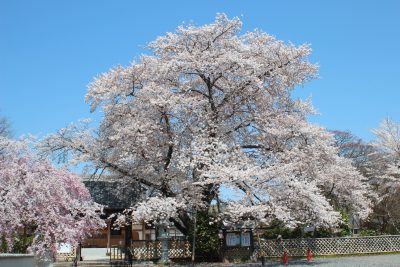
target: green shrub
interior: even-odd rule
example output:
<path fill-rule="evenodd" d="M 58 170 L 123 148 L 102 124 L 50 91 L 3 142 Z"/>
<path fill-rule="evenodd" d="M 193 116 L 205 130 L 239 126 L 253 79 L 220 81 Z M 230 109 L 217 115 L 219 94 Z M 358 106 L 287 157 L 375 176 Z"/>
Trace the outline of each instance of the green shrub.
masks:
<path fill-rule="evenodd" d="M 369 229 L 364 229 L 360 231 L 360 236 L 374 236 L 378 235 L 376 231 L 377 230 Z"/>
<path fill-rule="evenodd" d="M 33 240 L 33 236 L 29 235 L 15 235 L 12 249 L 9 249 L 6 240 L 4 236 L 1 237 L 0 250 L 1 253 L 5 253 L 9 252 L 16 253 L 27 253 L 27 248 L 31 245 Z"/>
<path fill-rule="evenodd" d="M 220 245 L 219 232 L 220 224 L 214 223 L 214 219 L 212 215 L 205 211 L 198 211 L 197 214 L 196 235 L 195 250 L 196 260 L 201 261 L 219 261 L 220 257 Z M 193 231 L 191 235 L 191 240 L 193 240 Z"/>

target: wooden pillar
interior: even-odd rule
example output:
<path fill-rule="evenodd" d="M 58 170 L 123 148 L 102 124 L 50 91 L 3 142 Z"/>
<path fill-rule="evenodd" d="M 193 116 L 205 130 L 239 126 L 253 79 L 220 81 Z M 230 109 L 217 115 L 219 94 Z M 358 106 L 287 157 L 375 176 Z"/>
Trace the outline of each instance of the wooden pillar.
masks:
<path fill-rule="evenodd" d="M 141 240 L 146 240 L 146 230 L 145 223 L 146 222 L 142 221 L 142 236 Z"/>
<path fill-rule="evenodd" d="M 107 219 L 106 221 L 107 225 L 107 254 L 110 255 L 111 253 L 110 234 L 111 236 L 111 222 L 112 224 L 111 220 Z"/>
<path fill-rule="evenodd" d="M 127 223 L 129 224 L 125 225 L 125 256 L 128 261 L 129 264 L 132 264 L 132 255 L 133 254 L 129 253 L 131 247 L 132 241 L 132 223 Z"/>

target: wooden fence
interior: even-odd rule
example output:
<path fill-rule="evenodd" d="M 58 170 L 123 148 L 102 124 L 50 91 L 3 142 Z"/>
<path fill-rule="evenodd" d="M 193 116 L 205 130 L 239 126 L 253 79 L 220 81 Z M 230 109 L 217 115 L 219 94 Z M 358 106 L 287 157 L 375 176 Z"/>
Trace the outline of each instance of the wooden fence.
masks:
<path fill-rule="evenodd" d="M 351 237 L 330 238 L 284 239 L 280 241 L 276 240 L 261 240 L 260 243 L 255 242 L 252 255 L 258 258 L 263 257 L 279 257 L 283 255 L 283 251 L 287 252 L 288 256 L 307 256 L 307 249 L 310 248 L 313 255 L 335 255 L 358 254 L 392 252 L 400 252 L 400 235 L 388 235 L 386 236 Z"/>
<path fill-rule="evenodd" d="M 56 257 L 56 261 L 73 261 L 76 259 L 77 253 L 77 248 L 74 246 L 66 246 L 63 250 L 57 251 Z"/>
<path fill-rule="evenodd" d="M 329 238 L 312 238 L 273 240 L 262 240 L 259 242 L 255 238 L 253 247 L 234 247 L 232 248 L 226 247 L 222 250 L 220 255 L 225 258 L 244 258 L 281 257 L 285 250 L 289 256 L 306 256 L 308 248 L 311 250 L 313 255 L 335 255 L 358 254 L 394 252 L 400 252 L 400 235 L 389 235 L 385 236 L 353 237 Z M 129 251 L 133 260 L 153 260 L 161 258 L 161 241 L 134 241 Z M 176 259 L 191 258 L 190 242 L 186 240 L 171 240 L 169 243 L 169 259 Z M 126 258 L 125 251 L 129 250 L 122 249 L 111 254 L 110 260 L 120 260 Z"/>

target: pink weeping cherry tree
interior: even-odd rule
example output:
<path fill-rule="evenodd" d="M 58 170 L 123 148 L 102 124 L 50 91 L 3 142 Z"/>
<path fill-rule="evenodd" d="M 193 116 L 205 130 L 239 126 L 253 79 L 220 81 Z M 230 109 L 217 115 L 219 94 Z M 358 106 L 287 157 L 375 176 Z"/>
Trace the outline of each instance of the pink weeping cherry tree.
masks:
<path fill-rule="evenodd" d="M 38 158 L 30 149 L 27 141 L 13 140 L 0 136 L 0 232 L 3 242 L 3 248 L 12 251 L 18 241 L 28 237 L 28 242 L 23 244 L 24 248 L 33 251 L 39 258 L 49 251 L 53 256 L 57 249 L 57 243 L 62 242 L 75 244 L 90 233 L 100 227 L 104 227 L 104 223 L 100 218 L 102 207 L 91 200 L 91 196 L 79 177 L 63 169 L 57 169 L 47 160 Z"/>

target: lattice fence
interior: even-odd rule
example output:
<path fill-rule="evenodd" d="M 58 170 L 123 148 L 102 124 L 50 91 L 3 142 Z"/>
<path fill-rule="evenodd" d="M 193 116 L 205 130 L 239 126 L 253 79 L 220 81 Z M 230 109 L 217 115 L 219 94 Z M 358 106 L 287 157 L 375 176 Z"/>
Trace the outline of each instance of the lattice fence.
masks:
<path fill-rule="evenodd" d="M 57 252 L 56 257 L 56 261 L 60 262 L 61 261 L 73 261 L 75 259 L 76 255 L 76 248 L 75 246 L 71 246 L 69 251 L 67 251 Z"/>
<path fill-rule="evenodd" d="M 132 257 L 137 260 L 149 260 L 153 259 L 160 258 L 161 243 L 158 241 L 133 241 L 131 247 Z"/>
<path fill-rule="evenodd" d="M 283 255 L 283 251 L 287 252 L 289 256 L 306 256 L 309 247 L 314 255 L 333 255 L 354 254 L 369 253 L 392 252 L 400 252 L 400 235 L 392 235 L 390 236 L 351 237 L 334 238 L 296 239 L 285 239 L 280 241 L 276 240 L 266 240 L 258 242 L 255 242 L 255 246 L 254 255 L 258 257 L 264 256 L 267 257 L 279 257 Z"/>
<path fill-rule="evenodd" d="M 131 249 L 134 259 L 139 260 L 149 260 L 161 258 L 161 241 L 133 241 L 132 244 Z M 169 242 L 169 258 L 173 259 L 182 258 L 188 258 L 191 256 L 190 245 L 189 241 L 183 240 L 173 240 Z"/>
<path fill-rule="evenodd" d="M 190 245 L 189 241 L 185 240 L 174 240 L 169 242 L 169 258 L 187 258 L 191 257 Z"/>
<path fill-rule="evenodd" d="M 280 241 L 276 240 L 265 240 L 258 243 L 255 239 L 253 251 L 252 248 L 225 248 L 222 254 L 226 257 L 255 257 L 259 258 L 263 256 L 268 257 L 281 257 L 284 251 L 288 252 L 288 256 L 306 256 L 309 247 L 314 255 L 333 255 L 356 254 L 369 253 L 392 252 L 400 252 L 400 235 L 393 236 L 350 237 L 336 238 L 330 238 L 284 239 Z M 130 251 L 134 260 L 148 260 L 159 259 L 161 256 L 161 241 L 133 241 Z M 191 256 L 190 245 L 189 241 L 183 240 L 174 240 L 169 242 L 169 259 L 189 258 Z"/>

